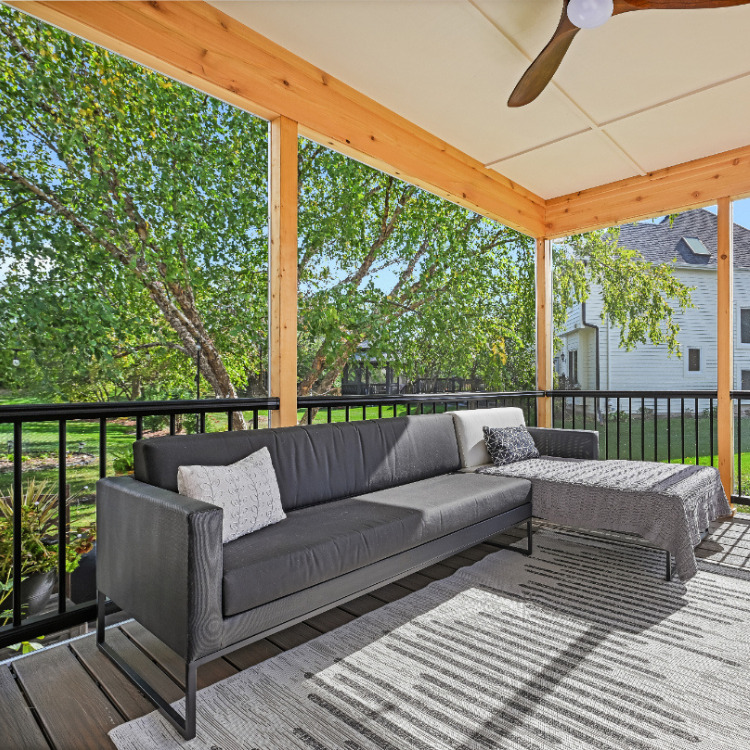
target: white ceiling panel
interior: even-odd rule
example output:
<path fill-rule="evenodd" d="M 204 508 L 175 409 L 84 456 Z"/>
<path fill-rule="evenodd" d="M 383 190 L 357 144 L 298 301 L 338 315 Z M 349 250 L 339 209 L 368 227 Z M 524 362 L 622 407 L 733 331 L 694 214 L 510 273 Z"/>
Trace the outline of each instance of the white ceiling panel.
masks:
<path fill-rule="evenodd" d="M 507 98 L 530 62 L 546 44 L 560 20 L 562 0 L 215 0 L 213 4 L 243 23 L 542 197 L 552 197 L 750 143 L 750 56 L 746 40 L 750 31 L 750 7 L 634 12 L 615 17 L 598 29 L 580 31 L 550 86 L 532 104 L 513 110 L 506 106 Z"/>
<path fill-rule="evenodd" d="M 633 167 L 601 133 L 588 132 L 526 153 L 499 163 L 492 167 L 515 182 L 520 180 L 529 189 L 546 199 L 633 176 L 638 173 Z"/>
<path fill-rule="evenodd" d="M 519 78 L 529 63 L 467 0 L 445 0 L 438 2 L 363 0 L 358 2 L 274 0 L 270 2 L 219 2 L 212 3 L 228 14 L 482 162 L 486 163 L 584 129 L 588 122 L 555 91 L 547 103 L 544 118 L 529 109 L 511 111 L 506 105 L 509 82 Z"/>
<path fill-rule="evenodd" d="M 750 144 L 750 75 L 742 79 L 716 87 L 609 125 L 606 130 L 620 144 L 648 171 L 657 169 Z"/>

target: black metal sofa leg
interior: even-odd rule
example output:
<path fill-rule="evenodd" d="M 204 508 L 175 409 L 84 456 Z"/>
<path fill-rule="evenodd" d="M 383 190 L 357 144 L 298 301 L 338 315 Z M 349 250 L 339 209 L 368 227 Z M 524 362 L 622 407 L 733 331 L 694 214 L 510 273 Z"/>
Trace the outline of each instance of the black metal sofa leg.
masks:
<path fill-rule="evenodd" d="M 116 665 L 147 697 L 165 717 L 185 740 L 192 740 L 196 735 L 196 701 L 197 679 L 197 664 L 189 662 L 185 662 L 185 716 L 181 716 L 148 682 L 129 665 L 105 641 L 105 609 L 106 597 L 103 593 L 97 592 L 97 634 L 96 638 L 99 649 L 109 657 Z"/>
<path fill-rule="evenodd" d="M 486 541 L 486 543 L 498 549 L 504 549 L 522 554 L 526 556 L 531 556 L 533 552 L 532 531 L 532 521 L 530 518 L 526 523 L 527 548 L 525 549 L 498 543 L 490 539 Z"/>

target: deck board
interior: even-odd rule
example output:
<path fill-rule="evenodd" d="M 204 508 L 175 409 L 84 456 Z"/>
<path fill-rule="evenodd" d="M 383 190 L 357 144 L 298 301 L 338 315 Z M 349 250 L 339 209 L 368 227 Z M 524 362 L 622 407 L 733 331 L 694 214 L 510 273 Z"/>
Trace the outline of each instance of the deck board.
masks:
<path fill-rule="evenodd" d="M 115 747 L 106 733 L 124 721 L 116 709 L 94 682 L 67 645 L 62 645 L 13 662 L 13 669 L 24 691 L 35 710 L 40 723 L 56 750 L 102 750 Z"/>
<path fill-rule="evenodd" d="M 0 750 L 48 750 L 51 740 L 54 750 L 103 750 L 114 747 L 106 734 L 113 726 L 152 711 L 152 705 L 97 648 L 93 634 L 15 661 L 8 665 L 0 665 Z M 199 684 L 204 686 L 291 649 L 385 604 L 399 599 L 498 550 L 490 544 L 479 544 L 431 567 L 374 591 L 210 663 L 199 669 Z M 176 654 L 133 621 L 107 629 L 107 639 L 171 701 L 182 697 L 183 669 Z M 750 517 L 739 517 L 730 522 L 712 524 L 710 535 L 697 550 L 697 556 L 708 560 L 750 569 Z M 507 544 L 522 539 L 524 530 L 520 528 L 515 534 L 495 537 L 496 543 Z"/>
<path fill-rule="evenodd" d="M 71 649 L 93 680 L 97 683 L 117 709 L 127 720 L 132 720 L 152 711 L 153 706 L 115 664 L 103 653 L 99 650 L 94 637 L 87 637 L 75 641 L 70 644 Z M 108 636 L 113 632 L 109 631 Z"/>
<path fill-rule="evenodd" d="M 49 745 L 21 691 L 17 685 L 16 680 L 8 666 L 1 666 L 0 671 L 0 748 L 17 748 L 17 750 L 46 750 Z"/>
<path fill-rule="evenodd" d="M 122 631 L 152 659 L 159 664 L 170 677 L 183 689 L 185 685 L 185 668 L 183 660 L 170 648 L 139 624 L 132 621 L 122 625 Z M 204 688 L 236 673 L 238 669 L 222 658 L 217 658 L 198 668 L 197 679 L 198 689 Z"/>

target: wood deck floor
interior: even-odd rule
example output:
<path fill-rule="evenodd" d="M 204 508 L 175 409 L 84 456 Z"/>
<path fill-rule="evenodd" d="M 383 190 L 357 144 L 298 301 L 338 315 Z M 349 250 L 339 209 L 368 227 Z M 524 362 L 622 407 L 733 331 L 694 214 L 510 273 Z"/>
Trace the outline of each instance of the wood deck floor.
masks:
<path fill-rule="evenodd" d="M 113 727 L 151 712 L 154 707 L 98 649 L 93 634 L 0 665 L 0 749 L 45 750 L 100 750 L 114 747 L 107 734 Z M 199 687 L 204 687 L 353 620 L 359 616 L 400 598 L 481 559 L 498 549 L 490 544 L 483 544 L 398 581 L 201 667 L 198 673 Z M 138 624 L 130 620 L 108 630 L 108 639 L 170 702 L 182 697 L 182 669 L 177 656 Z M 741 516 L 727 522 L 714 524 L 709 535 L 698 549 L 699 556 L 720 563 L 750 570 L 750 516 Z M 508 543 L 515 539 L 498 537 L 497 542 Z M 513 536 L 516 540 L 523 532 L 514 530 Z"/>

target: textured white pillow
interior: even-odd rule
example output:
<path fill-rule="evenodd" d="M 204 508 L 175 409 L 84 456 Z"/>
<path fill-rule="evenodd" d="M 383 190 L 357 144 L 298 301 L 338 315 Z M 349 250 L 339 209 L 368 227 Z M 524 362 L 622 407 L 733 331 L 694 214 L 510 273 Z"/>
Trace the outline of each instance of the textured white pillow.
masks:
<path fill-rule="evenodd" d="M 223 544 L 264 527 L 282 521 L 286 516 L 282 508 L 277 478 L 268 449 L 264 447 L 236 463 L 224 466 L 179 466 L 178 471 L 178 490 L 181 495 L 223 507 Z"/>

